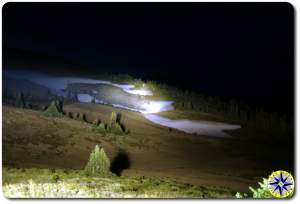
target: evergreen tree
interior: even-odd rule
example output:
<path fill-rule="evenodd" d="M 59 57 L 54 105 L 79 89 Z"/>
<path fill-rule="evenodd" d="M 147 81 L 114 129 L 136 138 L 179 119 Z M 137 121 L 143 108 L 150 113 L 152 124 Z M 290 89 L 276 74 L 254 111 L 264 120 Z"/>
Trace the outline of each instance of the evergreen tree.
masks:
<path fill-rule="evenodd" d="M 86 117 L 84 113 L 80 113 L 79 117 L 79 121 L 80 120 L 84 122 L 87 122 Z"/>
<path fill-rule="evenodd" d="M 87 164 L 84 170 L 86 174 L 90 176 L 94 176 L 98 174 L 104 173 L 108 173 L 110 170 L 110 160 L 106 154 L 103 148 L 100 149 L 98 145 L 96 145 L 94 150 L 91 153 Z"/>
<path fill-rule="evenodd" d="M 97 132 L 98 132 L 105 135 L 107 132 L 106 128 L 104 123 L 100 123 L 96 128 Z"/>
<path fill-rule="evenodd" d="M 120 126 L 117 122 L 112 130 L 111 128 L 111 132 L 115 134 L 119 135 L 123 134 L 123 131 L 121 126 Z"/>
<path fill-rule="evenodd" d="M 76 112 L 75 115 L 74 119 L 79 119 L 80 117 L 80 113 Z"/>
<path fill-rule="evenodd" d="M 96 127 L 100 125 L 101 121 L 97 119 L 95 121 L 94 119 L 93 125 Z"/>
<path fill-rule="evenodd" d="M 17 98 L 17 101 L 16 102 L 18 107 L 20 107 L 25 108 L 26 106 L 24 94 L 21 92 L 20 92 Z"/>
<path fill-rule="evenodd" d="M 56 101 L 52 101 L 50 105 L 46 110 L 44 113 L 45 116 L 52 117 L 61 117 L 63 116 L 62 109 L 62 105 L 60 104 Z"/>
<path fill-rule="evenodd" d="M 68 112 L 67 115 L 69 118 L 73 119 L 73 113 L 72 112 Z"/>
<path fill-rule="evenodd" d="M 110 124 L 109 122 L 109 127 L 112 129 L 116 126 L 117 122 L 117 115 L 114 111 L 111 113 Z"/>

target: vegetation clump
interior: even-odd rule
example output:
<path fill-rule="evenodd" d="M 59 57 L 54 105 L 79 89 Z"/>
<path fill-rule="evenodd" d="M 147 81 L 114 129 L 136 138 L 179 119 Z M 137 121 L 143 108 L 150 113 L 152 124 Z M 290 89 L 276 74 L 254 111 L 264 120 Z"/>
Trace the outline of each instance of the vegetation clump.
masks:
<path fill-rule="evenodd" d="M 73 113 L 72 112 L 68 112 L 67 115 L 68 118 L 73 119 Z"/>
<path fill-rule="evenodd" d="M 68 118 L 78 120 L 85 122 L 88 122 L 86 118 L 86 117 L 85 113 L 73 112 L 68 112 L 66 115 Z"/>
<path fill-rule="evenodd" d="M 20 92 L 17 98 L 16 103 L 17 106 L 23 108 L 27 107 L 26 106 L 24 94 L 21 92 Z"/>
<path fill-rule="evenodd" d="M 246 193 L 243 194 L 239 192 L 236 193 L 236 198 L 259 198 L 257 199 L 266 198 L 274 198 L 274 197 L 270 192 L 269 188 L 268 187 L 269 184 L 268 179 L 264 178 L 263 177 L 263 182 L 258 182 L 258 183 L 260 187 L 256 189 L 250 186 L 249 189 L 250 189 L 252 194 L 250 195 L 249 195 Z M 292 194 L 288 196 L 288 198 L 292 197 Z"/>
<path fill-rule="evenodd" d="M 61 101 L 55 100 L 56 101 L 52 101 L 48 108 L 44 111 L 43 115 L 49 117 L 62 117 L 63 115 L 63 105 Z"/>
<path fill-rule="evenodd" d="M 95 123 L 93 127 L 95 128 L 93 129 L 100 133 L 104 135 L 108 132 L 106 128 L 106 125 L 103 123 L 99 123 L 97 126 Z"/>
<path fill-rule="evenodd" d="M 52 171 L 49 169 L 39 169 L 33 168 L 29 169 L 21 168 L 11 168 L 3 167 L 3 193 L 5 197 L 10 198 L 232 198 L 233 194 L 228 190 L 197 186 L 193 186 L 188 184 L 182 184 L 171 180 L 152 178 L 137 176 L 123 176 L 119 177 L 112 174 L 103 174 L 101 176 L 87 176 L 82 170 L 73 170 L 53 169 L 56 171 Z"/>
<path fill-rule="evenodd" d="M 174 102 L 173 105 L 176 110 L 199 112 L 210 114 L 226 119 L 228 122 L 241 124 L 244 127 L 246 127 L 267 133 L 270 133 L 279 138 L 282 136 L 288 136 L 293 137 L 294 133 L 293 131 L 294 127 L 293 118 L 288 115 L 270 112 L 254 106 L 251 106 L 240 101 L 234 100 L 225 100 L 218 97 L 214 97 L 199 93 L 187 90 L 150 80 L 144 81 L 140 79 L 136 79 L 129 75 L 118 74 L 118 75 L 106 74 L 98 77 L 105 79 L 108 79 L 117 83 L 124 83 L 133 84 L 137 89 L 145 87 L 155 95 L 151 96 L 163 100 L 169 100 Z"/>
<path fill-rule="evenodd" d="M 101 121 L 97 119 L 95 121 L 94 119 L 93 126 L 97 126 L 100 125 Z"/>
<path fill-rule="evenodd" d="M 87 122 L 86 116 L 85 113 L 80 113 L 78 118 L 80 121 Z"/>
<path fill-rule="evenodd" d="M 90 176 L 94 176 L 99 174 L 108 173 L 110 172 L 110 160 L 106 154 L 103 148 L 100 149 L 98 145 L 96 145 L 94 150 L 91 153 L 87 164 L 84 170 L 85 174 Z"/>
<path fill-rule="evenodd" d="M 129 130 L 125 128 L 125 127 L 121 122 L 121 115 L 120 113 L 112 112 L 111 115 L 109 123 L 106 124 L 99 121 L 95 121 L 93 124 L 93 128 L 98 132 L 105 135 L 106 134 L 110 133 L 118 135 L 129 134 L 130 132 Z"/>
<path fill-rule="evenodd" d="M 110 119 L 109 128 L 114 128 L 117 124 L 117 115 L 114 111 L 113 113 L 112 111 Z"/>
<path fill-rule="evenodd" d="M 76 112 L 75 111 L 73 119 L 74 118 L 75 119 L 79 119 L 80 115 L 80 113 Z"/>
<path fill-rule="evenodd" d="M 125 127 L 121 122 L 121 113 L 116 114 L 116 112 L 112 112 L 111 115 L 110 122 L 107 128 L 111 133 L 118 134 L 124 134 L 126 132 Z"/>

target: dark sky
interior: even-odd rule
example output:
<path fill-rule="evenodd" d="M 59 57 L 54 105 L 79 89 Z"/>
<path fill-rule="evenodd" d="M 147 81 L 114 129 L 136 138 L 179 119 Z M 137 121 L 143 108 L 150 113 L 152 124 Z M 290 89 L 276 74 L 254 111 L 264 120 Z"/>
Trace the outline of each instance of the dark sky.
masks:
<path fill-rule="evenodd" d="M 293 110 L 294 56 L 294 11 L 292 6 L 286 3 L 116 3 L 76 4 L 48 3 L 36 4 L 8 3 L 3 7 L 3 42 L 7 47 L 28 50 L 66 58 L 76 61 L 100 72 L 111 72 L 126 73 L 146 79 L 152 79 L 212 95 L 227 98 L 233 98 L 260 105 L 276 110 Z"/>

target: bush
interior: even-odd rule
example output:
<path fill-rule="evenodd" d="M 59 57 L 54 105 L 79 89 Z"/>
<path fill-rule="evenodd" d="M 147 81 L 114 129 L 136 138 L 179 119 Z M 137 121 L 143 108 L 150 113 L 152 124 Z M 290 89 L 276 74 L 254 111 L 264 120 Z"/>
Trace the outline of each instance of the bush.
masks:
<path fill-rule="evenodd" d="M 24 94 L 23 94 L 21 91 L 17 97 L 16 104 L 18 107 L 25 108 L 26 106 Z"/>
<path fill-rule="evenodd" d="M 80 117 L 80 113 L 76 112 L 75 114 L 74 112 L 74 117 L 72 118 L 76 119 L 79 119 Z"/>
<path fill-rule="evenodd" d="M 71 119 L 73 119 L 73 113 L 72 112 L 68 112 L 67 114 L 67 118 L 68 117 Z"/>
<path fill-rule="evenodd" d="M 117 114 L 114 112 L 112 112 L 111 115 L 109 126 L 110 129 L 112 129 L 116 126 L 117 122 Z"/>
<path fill-rule="evenodd" d="M 52 175 L 51 179 L 52 179 L 54 183 L 55 181 L 55 183 L 59 181 L 59 175 L 58 174 L 53 174 L 55 175 Z"/>
<path fill-rule="evenodd" d="M 110 129 L 110 132 L 115 134 L 120 135 L 124 133 L 121 127 L 117 122 L 114 127 Z"/>
<path fill-rule="evenodd" d="M 84 113 L 80 113 L 79 116 L 79 118 L 78 119 L 84 122 L 87 122 L 86 117 Z"/>
<path fill-rule="evenodd" d="M 94 130 L 102 134 L 111 133 L 118 135 L 126 134 L 130 134 L 130 131 L 127 129 L 125 127 L 121 122 L 121 113 L 117 113 L 113 112 L 111 114 L 110 120 L 107 124 L 105 123 L 101 123 L 101 121 L 97 120 L 94 121 L 92 126 Z"/>
<path fill-rule="evenodd" d="M 106 134 L 107 131 L 104 123 L 101 123 L 97 126 L 95 126 L 95 130 L 98 132 L 102 134 Z"/>
<path fill-rule="evenodd" d="M 263 182 L 258 182 L 258 183 L 260 187 L 256 189 L 250 186 L 249 189 L 251 190 L 252 194 L 250 197 L 247 193 L 242 194 L 238 192 L 235 194 L 236 198 L 246 198 L 251 197 L 260 199 L 261 198 L 274 198 L 270 191 L 268 187 L 268 179 L 264 178 L 263 177 Z M 291 195 L 287 196 L 289 197 L 293 196 Z"/>
<path fill-rule="evenodd" d="M 50 105 L 46 110 L 44 113 L 45 116 L 50 117 L 62 117 L 63 115 L 62 106 L 61 102 L 57 101 L 52 101 Z"/>
<path fill-rule="evenodd" d="M 259 188 L 255 189 L 253 187 L 249 187 L 249 188 L 252 192 L 253 194 L 253 198 L 273 198 L 272 194 L 271 194 L 269 189 L 268 186 L 268 179 L 264 178 L 263 177 L 263 182 L 258 182 L 260 186 Z"/>
<path fill-rule="evenodd" d="M 99 126 L 101 122 L 101 121 L 97 119 L 96 120 L 95 119 L 93 123 L 94 127 L 95 127 Z"/>
<path fill-rule="evenodd" d="M 121 115 L 122 117 L 121 113 L 117 113 L 113 112 L 111 114 L 110 122 L 107 129 L 109 132 L 120 135 L 126 133 L 126 134 L 130 132 L 129 131 L 128 129 L 127 132 L 125 127 L 121 122 Z"/>
<path fill-rule="evenodd" d="M 90 155 L 89 160 L 84 170 L 85 174 L 89 176 L 94 176 L 99 174 L 108 173 L 110 170 L 110 160 L 107 156 L 103 148 L 100 149 L 98 145 L 96 145 L 94 150 Z"/>

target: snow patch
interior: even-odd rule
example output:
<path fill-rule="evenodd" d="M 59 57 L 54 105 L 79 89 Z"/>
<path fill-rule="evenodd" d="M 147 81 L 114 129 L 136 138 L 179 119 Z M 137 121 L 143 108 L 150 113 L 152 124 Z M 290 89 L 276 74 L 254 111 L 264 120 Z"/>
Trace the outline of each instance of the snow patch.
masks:
<path fill-rule="evenodd" d="M 173 102 L 171 101 L 148 101 L 142 104 L 142 110 L 141 112 L 145 114 L 154 113 L 156 113 L 164 111 L 172 110 L 175 108 L 172 105 Z"/>
<path fill-rule="evenodd" d="M 233 125 L 225 123 L 216 122 L 210 121 L 196 121 L 184 119 L 180 120 L 172 120 L 158 115 L 152 114 L 164 111 L 173 110 L 172 101 L 147 101 L 140 102 L 142 103 L 138 109 L 128 107 L 118 104 L 110 104 L 112 106 L 126 109 L 143 113 L 144 117 L 148 120 L 154 123 L 164 126 L 184 131 L 184 132 L 193 134 L 194 133 L 201 135 L 221 137 L 232 137 L 222 130 L 234 130 L 242 127 L 239 125 Z M 154 95 L 150 90 L 146 90 L 144 87 L 140 89 L 135 89 L 134 85 L 128 84 L 119 84 L 113 83 L 109 81 L 92 79 L 87 78 L 69 77 L 59 77 L 30 71 L 10 70 L 3 72 L 4 77 L 7 76 L 12 78 L 16 78 L 25 79 L 33 82 L 47 87 L 55 94 L 63 96 L 67 96 L 65 90 L 69 84 L 74 83 L 99 84 L 104 84 L 113 86 L 117 87 L 130 94 L 141 95 L 141 96 L 150 95 Z M 89 94 L 82 94 L 78 93 L 77 97 L 80 102 L 88 103 L 92 103 L 93 97 Z M 102 104 L 109 104 L 103 100 L 97 100 L 95 97 L 95 103 Z M 97 94 L 97 91 L 93 90 L 92 91 L 93 94 Z"/>
<path fill-rule="evenodd" d="M 78 101 L 80 102 L 87 103 L 91 103 L 93 98 L 91 95 L 87 94 L 77 94 Z"/>
<path fill-rule="evenodd" d="M 183 119 L 179 120 L 172 120 L 158 115 L 150 114 L 144 114 L 144 117 L 150 121 L 157 124 L 168 127 L 176 129 L 183 131 L 187 133 L 196 134 L 202 135 L 220 137 L 229 138 L 232 136 L 222 131 L 225 130 L 233 130 L 241 128 L 241 126 L 239 125 L 235 125 L 224 123 L 209 121 L 196 121 Z"/>

